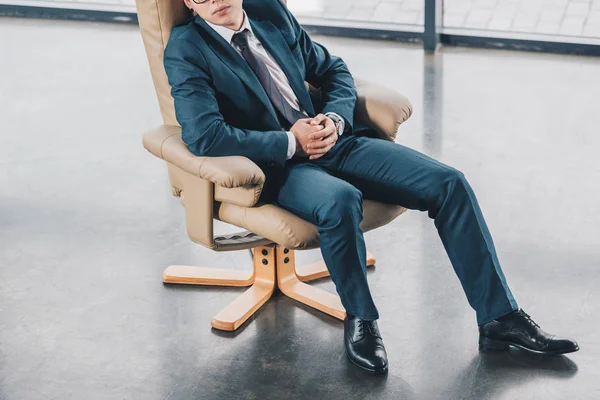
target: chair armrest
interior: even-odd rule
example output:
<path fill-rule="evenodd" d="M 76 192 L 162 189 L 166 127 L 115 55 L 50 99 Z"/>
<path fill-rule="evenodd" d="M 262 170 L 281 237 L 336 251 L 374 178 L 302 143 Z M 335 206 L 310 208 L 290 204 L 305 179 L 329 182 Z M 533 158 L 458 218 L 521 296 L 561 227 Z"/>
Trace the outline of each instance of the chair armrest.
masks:
<path fill-rule="evenodd" d="M 217 186 L 228 190 L 215 189 L 215 201 L 226 201 L 230 200 L 235 204 L 250 207 L 254 206 L 258 200 L 266 179 L 262 170 L 248 158 L 240 156 L 212 157 L 199 157 L 190 152 L 181 138 L 181 127 L 162 125 L 145 133 L 143 137 L 143 145 L 149 152 L 188 173 L 196 177 L 213 183 Z M 248 196 L 240 196 L 243 192 L 249 191 Z"/>
<path fill-rule="evenodd" d="M 412 105 L 406 97 L 393 90 L 381 85 L 369 82 L 361 79 L 355 78 L 355 86 L 358 96 L 355 110 L 357 118 L 375 131 L 380 139 L 395 141 L 399 125 L 405 121 L 411 116 L 413 109 Z"/>

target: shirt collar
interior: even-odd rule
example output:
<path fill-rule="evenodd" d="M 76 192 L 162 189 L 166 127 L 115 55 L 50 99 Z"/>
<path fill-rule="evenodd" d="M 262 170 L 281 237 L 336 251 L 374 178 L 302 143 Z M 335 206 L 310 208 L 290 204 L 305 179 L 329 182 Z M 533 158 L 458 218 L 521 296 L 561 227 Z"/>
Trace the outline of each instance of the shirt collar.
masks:
<path fill-rule="evenodd" d="M 252 34 L 252 30 L 248 19 L 245 11 L 243 11 L 244 15 L 244 19 L 241 28 L 237 31 L 227 28 L 223 26 L 213 24 L 207 21 L 204 21 L 213 29 L 229 43 L 231 44 L 231 41 L 234 35 L 235 34 L 243 31 L 247 28 Z"/>

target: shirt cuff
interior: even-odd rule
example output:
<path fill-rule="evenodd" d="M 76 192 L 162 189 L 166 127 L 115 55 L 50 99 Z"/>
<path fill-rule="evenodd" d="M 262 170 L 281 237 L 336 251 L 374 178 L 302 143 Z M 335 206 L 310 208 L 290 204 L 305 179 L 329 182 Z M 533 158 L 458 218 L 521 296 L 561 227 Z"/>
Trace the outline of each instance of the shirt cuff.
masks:
<path fill-rule="evenodd" d="M 291 131 L 287 131 L 288 139 L 288 141 L 287 160 L 291 159 L 295 154 L 296 150 L 296 139 L 294 135 Z"/>
<path fill-rule="evenodd" d="M 338 114 L 334 112 L 329 112 L 324 115 L 328 117 L 331 115 L 335 115 L 340 121 L 338 125 L 338 136 L 341 136 L 343 133 L 345 129 L 345 121 L 343 117 L 342 117 Z"/>

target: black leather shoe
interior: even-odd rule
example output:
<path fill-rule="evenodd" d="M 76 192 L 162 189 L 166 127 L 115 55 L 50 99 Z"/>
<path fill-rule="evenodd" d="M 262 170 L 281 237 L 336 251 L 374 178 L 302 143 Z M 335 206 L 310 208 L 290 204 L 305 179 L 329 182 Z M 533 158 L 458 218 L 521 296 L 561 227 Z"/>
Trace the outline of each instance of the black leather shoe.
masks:
<path fill-rule="evenodd" d="M 519 309 L 504 316 L 479 326 L 479 350 L 505 350 L 510 345 L 536 353 L 550 355 L 574 352 L 579 350 L 579 346 L 574 340 L 563 338 L 559 338 L 540 329 L 540 326 L 533 321 L 530 316 L 521 309 Z"/>
<path fill-rule="evenodd" d="M 344 320 L 345 346 L 347 356 L 351 362 L 363 369 L 372 373 L 384 373 L 388 371 L 388 364 L 387 355 L 376 321 L 365 321 L 348 314 Z"/>

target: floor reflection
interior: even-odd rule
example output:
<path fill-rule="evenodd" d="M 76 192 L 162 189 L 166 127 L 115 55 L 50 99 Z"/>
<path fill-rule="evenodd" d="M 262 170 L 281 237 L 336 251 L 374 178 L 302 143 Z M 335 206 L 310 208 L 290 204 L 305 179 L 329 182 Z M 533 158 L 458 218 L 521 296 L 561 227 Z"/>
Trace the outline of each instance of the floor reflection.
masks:
<path fill-rule="evenodd" d="M 557 379 L 569 379 L 576 375 L 578 368 L 576 363 L 566 356 L 558 356 L 552 357 L 537 355 L 520 349 L 512 348 L 506 352 L 498 352 L 480 353 L 473 357 L 470 363 L 463 368 L 452 382 L 449 388 L 442 393 L 442 398 L 449 399 L 497 399 L 504 398 L 505 391 L 519 391 L 519 386 L 526 385 L 534 381 L 548 378 Z"/>
<path fill-rule="evenodd" d="M 441 156 L 443 141 L 443 76 L 444 72 L 443 67 L 443 52 L 439 52 L 434 54 L 424 54 L 423 67 L 423 108 L 422 112 L 423 118 L 423 148 L 425 153 L 430 156 L 437 159 Z"/>
<path fill-rule="evenodd" d="M 235 393 L 235 399 L 292 399 L 295 393 L 313 393 L 309 396 L 314 399 L 349 398 L 389 398 L 389 392 L 399 393 L 404 398 L 416 398 L 409 384 L 397 375 L 367 375 L 346 360 L 343 348 L 343 328 L 339 321 L 278 293 L 236 332 L 224 332 L 213 329 L 208 333 L 195 331 L 187 321 L 194 321 L 199 314 L 205 319 L 206 312 L 200 303 L 194 308 L 188 300 L 186 308 L 178 307 L 179 300 L 174 297 L 176 304 L 165 302 L 163 324 L 171 327 L 170 336 L 181 340 L 166 340 L 161 356 L 162 368 L 169 372 L 170 379 L 164 381 L 164 391 L 173 398 L 201 398 L 206 399 L 229 398 Z M 213 290 L 210 288 L 196 288 L 200 290 Z M 358 387 L 354 384 L 359 381 L 363 383 Z"/>

